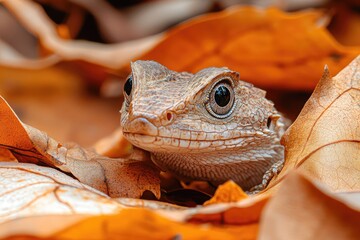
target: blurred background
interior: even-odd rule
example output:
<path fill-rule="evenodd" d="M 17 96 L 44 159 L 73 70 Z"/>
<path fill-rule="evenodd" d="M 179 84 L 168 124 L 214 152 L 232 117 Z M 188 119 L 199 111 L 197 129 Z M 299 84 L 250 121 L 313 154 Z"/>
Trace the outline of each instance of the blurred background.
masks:
<path fill-rule="evenodd" d="M 316 8 L 325 11 L 326 27 L 340 44 L 351 47 L 360 45 L 360 1 L 351 0 L 341 1 L 319 0 L 158 0 L 125 0 L 121 1 L 83 0 L 17 0 L 15 1 L 0 1 L 0 94 L 8 101 L 22 121 L 44 131 L 57 140 L 76 142 L 84 146 L 90 146 L 99 139 L 113 132 L 119 125 L 119 111 L 122 101 L 122 87 L 128 72 L 120 70 L 133 59 L 150 49 L 163 37 L 163 33 L 181 23 L 199 15 L 223 11 L 224 9 L 240 5 L 254 5 L 262 8 L 275 7 L 290 12 Z M 296 118 L 303 105 L 311 93 L 311 89 L 280 89 L 276 87 L 267 86 L 268 96 L 284 112 L 292 119 Z"/>

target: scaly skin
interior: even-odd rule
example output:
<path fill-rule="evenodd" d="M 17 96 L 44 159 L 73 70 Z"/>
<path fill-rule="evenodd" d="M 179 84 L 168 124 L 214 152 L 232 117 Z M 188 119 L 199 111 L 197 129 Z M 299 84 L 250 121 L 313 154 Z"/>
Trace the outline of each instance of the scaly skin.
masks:
<path fill-rule="evenodd" d="M 217 184 L 231 179 L 237 183 L 244 189 L 251 189 L 260 190 L 267 184 L 268 180 L 282 168 L 284 150 L 280 142 L 280 138 L 284 131 L 283 119 L 274 107 L 272 102 L 265 98 L 265 92 L 239 79 L 239 74 L 226 68 L 207 68 L 195 74 L 174 72 L 156 62 L 150 61 L 137 61 L 131 64 L 133 82 L 131 94 L 125 98 L 121 113 L 121 120 L 124 136 L 134 145 L 150 152 L 152 161 L 164 171 L 168 171 L 182 179 L 193 179 L 210 181 Z M 225 79 L 232 86 L 235 98 L 233 107 L 228 117 L 221 118 L 215 117 L 209 113 L 209 96 L 215 85 Z"/>

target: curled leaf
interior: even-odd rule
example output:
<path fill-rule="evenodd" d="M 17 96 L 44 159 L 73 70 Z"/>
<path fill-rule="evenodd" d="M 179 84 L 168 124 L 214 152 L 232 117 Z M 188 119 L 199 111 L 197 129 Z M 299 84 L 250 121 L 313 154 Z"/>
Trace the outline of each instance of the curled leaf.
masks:
<path fill-rule="evenodd" d="M 360 173 L 359 175 L 360 163 L 359 159 L 360 153 L 360 74 L 360 57 L 358 57 L 336 76 L 331 79 L 328 69 L 326 68 L 323 76 L 313 93 L 296 120 L 283 136 L 282 142 L 285 146 L 285 155 L 286 159 L 284 168 L 280 174 L 271 181 L 269 188 L 275 185 L 293 168 L 299 169 L 302 173 L 314 179 L 318 179 L 335 191 L 360 191 Z"/>
<path fill-rule="evenodd" d="M 312 182 L 296 172 L 292 172 L 284 181 L 279 190 L 269 202 L 263 213 L 260 228 L 259 239 L 263 240 L 268 239 L 313 239 L 316 237 L 318 239 L 358 239 L 360 234 L 360 207 L 359 202 L 360 192 L 344 195 L 335 194 L 324 188 L 319 186 L 316 187 Z"/>

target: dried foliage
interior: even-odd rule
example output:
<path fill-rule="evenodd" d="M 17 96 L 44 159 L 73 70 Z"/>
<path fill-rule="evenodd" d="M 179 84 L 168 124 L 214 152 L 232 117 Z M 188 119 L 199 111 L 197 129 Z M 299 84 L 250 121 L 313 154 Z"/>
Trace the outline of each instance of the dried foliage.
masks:
<path fill-rule="evenodd" d="M 360 108 L 359 104 L 360 94 L 360 57 L 358 57 L 336 76 L 331 78 L 328 68 L 326 67 L 322 78 L 297 119 L 287 131 L 282 139 L 285 146 L 286 163 L 280 175 L 274 179 L 270 186 L 274 185 L 282 179 L 292 169 L 297 168 L 306 175 L 319 180 L 338 192 L 359 191 L 360 187 L 359 163 L 360 149 L 360 121 Z"/>
<path fill-rule="evenodd" d="M 249 198 L 231 181 L 220 187 L 212 200 L 206 206 L 194 210 L 180 209 L 170 205 L 141 202 L 128 202 L 112 200 L 89 187 L 55 170 L 28 164 L 1 163 L 1 175 L 4 188 L 1 196 L 5 198 L 22 195 L 26 196 L 3 207 L 3 227 L 13 224 L 20 227 L 11 235 L 22 234 L 59 238 L 76 239 L 80 237 L 94 236 L 98 239 L 116 238 L 120 236 L 135 237 L 145 237 L 151 235 L 154 239 L 174 237 L 178 235 L 192 239 L 202 239 L 205 235 L 216 238 L 223 237 L 230 238 L 254 239 L 259 235 L 260 239 L 287 238 L 291 236 L 300 239 L 311 238 L 317 231 L 316 225 L 325 230 L 320 234 L 322 238 L 336 239 L 340 238 L 355 239 L 359 228 L 359 204 L 357 203 L 359 188 L 356 184 L 357 174 L 351 175 L 351 168 L 356 169 L 359 138 L 357 122 L 343 125 L 344 116 L 351 118 L 360 112 L 358 104 L 359 66 L 360 58 L 357 58 L 345 69 L 332 79 L 329 78 L 327 68 L 322 79 L 297 120 L 287 132 L 284 139 L 287 148 L 286 163 L 283 172 L 274 180 L 267 192 Z M 27 161 L 32 159 L 63 170 L 67 169 L 76 176 L 73 172 L 71 152 L 64 159 L 59 156 L 62 146 L 50 139 L 43 133 L 28 126 L 23 127 L 6 103 L 2 100 L 1 113 L 4 120 L 2 142 L 2 146 L 10 150 L 19 161 Z M 62 216 L 54 217 L 53 221 L 65 223 L 56 225 L 56 230 L 27 229 L 15 222 L 32 221 L 36 226 L 46 219 L 32 216 L 58 212 L 72 214 L 71 224 L 64 222 Z M 297 173 L 288 175 L 289 170 L 293 168 L 312 179 L 317 179 L 334 190 L 354 192 L 345 195 L 318 188 L 309 180 Z M 205 230 L 192 225 L 205 223 L 232 225 L 225 228 L 211 227 Z M 329 112 L 336 118 L 330 118 L 335 128 L 330 132 L 322 122 Z M 75 205 L 86 203 L 81 198 L 95 205 L 99 212 L 82 208 L 78 210 Z M 90 215 L 105 213 L 119 213 L 115 215 L 80 218 L 75 213 L 85 213 Z M 151 211 L 143 208 L 121 210 L 127 206 L 142 206 L 155 210 Z M 90 158 L 90 164 L 84 164 L 80 167 L 88 173 L 92 166 Z M 139 231 L 128 231 L 129 226 L 138 226 Z M 40 207 L 43 200 L 49 202 L 48 208 Z M 304 230 L 302 235 L 297 234 L 299 226 Z M 148 230 L 151 223 L 151 229 L 158 229 L 155 234 Z M 17 216 L 28 216 L 28 219 L 18 219 Z M 274 192 L 274 182 L 280 189 Z M 29 195 L 28 191 L 36 191 L 36 195 Z M 322 219 L 326 216 L 328 220 L 325 225 Z M 127 183 L 115 184 L 122 187 Z M 331 151 L 320 154 L 322 150 Z M 104 232 L 102 226 L 108 226 Z M 118 174 L 124 169 L 117 169 Z M 337 148 L 329 147 L 339 144 Z M 341 186 L 342 181 L 348 183 Z M 91 174 L 93 178 L 99 175 Z M 301 131 L 295 129 L 303 127 Z M 295 139 L 289 141 L 290 136 Z M 330 134 L 337 129 L 334 135 Z"/>
<path fill-rule="evenodd" d="M 259 239 L 313 239 L 316 237 L 318 239 L 358 239 L 360 232 L 360 221 L 359 188 L 357 192 L 342 194 L 334 194 L 334 193 L 314 185 L 310 180 L 296 174 L 292 174 L 285 179 L 279 190 L 269 202 L 263 213 L 260 226 Z"/>
<path fill-rule="evenodd" d="M 331 21 L 329 32 L 325 25 L 331 17 L 323 11 L 313 10 L 289 13 L 273 8 L 237 7 L 199 17 L 181 24 L 162 34 L 122 43 L 106 44 L 73 39 L 76 26 L 54 23 L 36 0 L 2 0 L 2 4 L 24 29 L 24 39 L 33 39 L 40 54 L 33 59 L 25 56 L 0 37 L 0 106 L 0 239 L 117 239 L 121 238 L 152 239 L 311 239 L 358 239 L 360 235 L 360 179 L 359 175 L 360 137 L 360 48 L 357 33 L 358 14 L 343 5 Z M 121 99 L 107 100 L 89 94 L 86 87 L 108 89 L 107 95 L 120 95 L 123 82 L 119 80 L 129 73 L 129 62 L 136 59 L 149 59 L 158 61 L 173 70 L 194 72 L 209 66 L 226 66 L 241 73 L 242 78 L 259 86 L 274 89 L 311 91 L 317 85 L 298 117 L 281 139 L 286 151 L 284 169 L 272 179 L 267 189 L 255 195 L 249 195 L 233 182 L 229 181 L 217 187 L 216 193 L 210 184 L 198 182 L 184 183 L 159 172 L 150 159 L 149 153 L 134 147 L 123 138 L 121 129 L 114 130 L 118 125 L 118 112 Z M 54 4 L 59 7 L 70 6 L 75 15 L 85 10 L 98 17 L 98 22 L 105 39 L 130 39 L 139 33 L 135 31 L 126 36 L 122 35 L 129 28 L 121 12 L 111 10 L 108 3 L 102 3 L 107 10 L 103 12 L 92 7 L 97 1 L 76 1 Z M 103 16 L 109 16 L 110 22 L 124 24 L 121 32 L 114 34 Z M 197 204 L 195 198 L 204 199 L 211 199 L 196 208 L 183 207 L 172 203 L 192 206 Z M 91 144 L 98 140 L 93 149 L 79 146 Z M 77 144 L 60 142 L 75 139 Z M 69 18 L 67 24 L 73 23 L 74 19 Z M 321 71 L 327 65 L 320 81 Z M 336 77 L 330 77 L 330 70 Z"/>

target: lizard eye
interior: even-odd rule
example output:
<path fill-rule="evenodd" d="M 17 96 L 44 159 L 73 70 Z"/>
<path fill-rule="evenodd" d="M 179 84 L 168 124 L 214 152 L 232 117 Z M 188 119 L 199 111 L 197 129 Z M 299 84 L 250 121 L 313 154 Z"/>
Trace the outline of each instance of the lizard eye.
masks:
<path fill-rule="evenodd" d="M 132 90 L 133 80 L 133 79 L 132 75 L 130 75 L 127 80 L 124 86 L 124 95 L 127 101 L 130 101 L 131 98 L 130 98 Z"/>
<path fill-rule="evenodd" d="M 233 89 L 229 81 L 227 80 L 222 80 L 214 86 L 210 93 L 209 100 L 209 101 L 206 108 L 210 114 L 217 118 L 225 118 L 229 116 L 232 112 L 233 107 L 235 98 Z"/>

